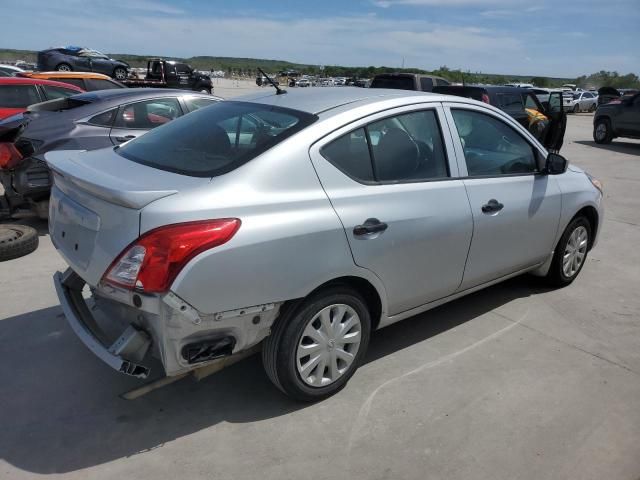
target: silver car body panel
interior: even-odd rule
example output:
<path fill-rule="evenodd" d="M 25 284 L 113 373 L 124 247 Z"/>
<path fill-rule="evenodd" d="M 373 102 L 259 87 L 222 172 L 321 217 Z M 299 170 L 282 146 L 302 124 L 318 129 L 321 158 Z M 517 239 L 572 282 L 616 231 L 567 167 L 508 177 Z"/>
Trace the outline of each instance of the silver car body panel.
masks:
<path fill-rule="evenodd" d="M 338 89 L 304 89 L 279 95 L 261 93 L 239 99 L 316 113 L 319 120 L 239 168 L 213 179 L 188 177 L 129 162 L 111 149 L 88 152 L 58 152 L 46 155 L 55 173 L 51 219 L 52 240 L 72 269 L 92 287 L 99 312 L 147 330 L 169 376 L 194 368 L 178 354 L 185 342 L 227 334 L 237 337 L 234 353 L 250 347 L 266 336 L 283 302 L 302 298 L 329 281 L 351 276 L 367 281 L 377 291 L 382 308 L 377 327 L 382 327 L 525 271 L 545 272 L 560 235 L 573 216 L 583 207 L 594 207 L 602 219 L 601 196 L 581 170 L 572 167 L 562 175 L 519 175 L 490 178 L 468 178 L 462 147 L 449 108 L 479 109 L 509 124 L 546 158 L 546 150 L 517 122 L 496 108 L 471 100 L 427 93 L 344 88 Z M 404 112 L 435 108 L 441 125 L 451 176 L 443 180 L 383 185 L 363 185 L 347 177 L 319 154 L 322 146 L 346 132 L 380 118 Z M 100 283 L 110 264 L 141 234 L 164 225 L 197 220 L 236 217 L 243 223 L 231 241 L 195 256 L 180 272 L 167 295 L 142 295 L 136 307 L 132 293 Z M 385 232 L 363 239 L 353 237 L 353 227 L 372 216 L 390 224 Z M 491 197 L 503 202 L 506 209 L 491 217 L 477 211 Z M 254 312 L 264 310 L 262 322 L 253 324 Z"/>

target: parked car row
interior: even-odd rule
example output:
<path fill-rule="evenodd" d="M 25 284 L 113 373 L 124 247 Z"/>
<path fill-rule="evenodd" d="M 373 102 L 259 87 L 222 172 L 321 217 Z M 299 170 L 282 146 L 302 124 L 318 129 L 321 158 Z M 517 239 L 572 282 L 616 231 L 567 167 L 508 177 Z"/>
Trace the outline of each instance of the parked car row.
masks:
<path fill-rule="evenodd" d="M 78 149 L 89 150 L 122 144 L 154 128 L 195 110 L 221 100 L 211 95 L 167 89 L 132 88 L 128 89 L 110 89 L 70 96 L 60 94 L 53 100 L 38 104 L 39 98 L 23 115 L 15 115 L 0 124 L 0 180 L 4 188 L 4 194 L 0 199 L 0 211 L 6 215 L 17 215 L 32 212 L 43 218 L 47 218 L 48 204 L 52 178 L 43 156 L 47 151 L 65 149 Z M 68 92 L 75 94 L 81 91 L 78 87 L 40 80 L 26 79 L 3 79 L 25 82 L 45 82 L 36 88 L 45 95 L 54 88 L 60 89 L 68 88 Z M 0 96 L 2 91 L 2 79 L 0 79 Z"/>

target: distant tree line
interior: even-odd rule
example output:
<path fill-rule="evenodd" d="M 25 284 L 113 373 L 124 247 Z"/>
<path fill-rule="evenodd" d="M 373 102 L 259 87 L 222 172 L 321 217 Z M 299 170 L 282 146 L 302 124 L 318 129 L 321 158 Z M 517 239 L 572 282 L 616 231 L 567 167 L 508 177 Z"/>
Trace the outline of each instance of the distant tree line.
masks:
<path fill-rule="evenodd" d="M 379 73 L 399 72 L 432 74 L 443 77 L 453 82 L 470 84 L 475 83 L 500 84 L 511 83 L 531 83 L 540 87 L 558 87 L 565 83 L 574 83 L 581 87 L 591 87 L 612 86 L 618 88 L 640 88 L 640 79 L 633 73 L 622 75 L 617 72 L 602 71 L 577 78 L 559 78 L 536 76 L 489 74 L 452 69 L 444 65 L 433 71 L 411 68 L 378 67 L 370 66 L 366 67 L 324 66 L 322 71 L 318 65 L 300 64 L 279 60 L 207 56 L 196 56 L 191 58 L 177 59 L 190 64 L 198 70 L 210 71 L 221 70 L 229 75 L 252 76 L 258 75 L 258 68 L 262 68 L 266 73 L 271 74 L 287 70 L 296 70 L 303 74 L 322 76 L 357 78 L 370 78 Z M 36 62 L 36 51 L 0 49 L 0 62 L 20 59 L 30 62 Z M 112 57 L 123 60 L 133 67 L 146 67 L 147 59 L 154 56 L 122 54 L 108 54 Z"/>

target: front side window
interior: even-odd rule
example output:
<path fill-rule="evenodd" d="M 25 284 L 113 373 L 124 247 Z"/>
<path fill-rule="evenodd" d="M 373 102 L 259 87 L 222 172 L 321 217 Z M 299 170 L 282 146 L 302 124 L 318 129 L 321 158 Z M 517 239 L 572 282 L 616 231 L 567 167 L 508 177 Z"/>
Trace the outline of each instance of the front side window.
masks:
<path fill-rule="evenodd" d="M 91 91 L 99 90 L 114 89 L 122 88 L 120 84 L 104 79 L 86 79 L 87 89 Z"/>
<path fill-rule="evenodd" d="M 452 109 L 452 115 L 463 147 L 465 159 L 469 176 L 491 176 L 513 174 L 527 174 L 535 172 L 537 168 L 533 147 L 518 133 L 512 128 L 501 120 L 479 112 L 470 110 Z"/>
<path fill-rule="evenodd" d="M 34 85 L 2 85 L 0 88 L 0 105 L 4 108 L 25 108 L 32 104 L 39 103 L 41 100 Z"/>
<path fill-rule="evenodd" d="M 174 98 L 167 98 L 163 99 L 156 99 L 139 102 L 122 106 L 115 121 L 114 127 L 119 128 L 144 129 L 151 129 L 164 124 L 178 117 L 182 114 L 178 101 Z"/>
<path fill-rule="evenodd" d="M 49 80 L 58 81 L 58 82 L 67 83 L 78 87 L 84 89 L 86 88 L 84 82 L 84 80 L 80 78 L 60 78 L 50 77 Z"/>
<path fill-rule="evenodd" d="M 526 94 L 525 103 L 525 108 L 537 110 L 539 110 L 538 104 L 535 100 L 533 96 L 533 94 Z"/>
<path fill-rule="evenodd" d="M 359 181 L 385 183 L 414 182 L 448 177 L 446 155 L 435 110 L 426 110 L 417 112 L 390 117 L 377 121 L 343 136 L 322 148 L 321 154 L 346 174 Z"/>
<path fill-rule="evenodd" d="M 80 92 L 68 88 L 46 85 L 42 86 L 46 96 L 50 100 L 60 98 L 66 98 L 66 97 L 80 93 Z"/>
<path fill-rule="evenodd" d="M 117 153 L 130 160 L 159 169 L 196 177 L 214 177 L 231 171 L 261 154 L 317 120 L 317 116 L 295 110 L 254 103 L 229 101 L 216 103 L 209 108 L 200 109 L 139 137 L 118 148 Z"/>

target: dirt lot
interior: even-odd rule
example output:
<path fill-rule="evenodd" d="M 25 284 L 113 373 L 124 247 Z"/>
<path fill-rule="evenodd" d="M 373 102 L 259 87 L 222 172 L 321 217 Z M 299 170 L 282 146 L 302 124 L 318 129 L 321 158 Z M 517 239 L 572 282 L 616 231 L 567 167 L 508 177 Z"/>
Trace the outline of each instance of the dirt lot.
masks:
<path fill-rule="evenodd" d="M 600 148 L 591 141 L 591 115 L 571 115 L 563 154 L 604 181 L 607 211 L 600 241 L 576 283 L 562 290 L 548 291 L 532 278 L 520 277 L 375 333 L 367 360 L 343 392 L 315 406 L 293 403 L 278 392 L 265 377 L 258 357 L 249 359 L 199 383 L 187 379 L 135 401 L 124 401 L 117 395 L 137 385 L 136 381 L 118 374 L 95 358 L 75 337 L 62 316 L 50 278 L 56 269 L 64 268 L 41 223 L 41 247 L 32 255 L 0 265 L 0 479 L 23 479 L 58 473 L 60 478 L 211 479 L 385 479 L 638 479 L 640 473 L 640 142 L 621 140 Z"/>

